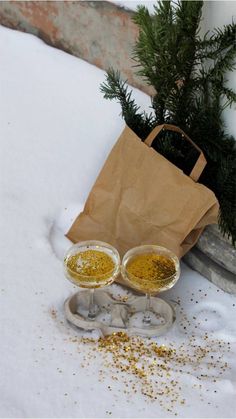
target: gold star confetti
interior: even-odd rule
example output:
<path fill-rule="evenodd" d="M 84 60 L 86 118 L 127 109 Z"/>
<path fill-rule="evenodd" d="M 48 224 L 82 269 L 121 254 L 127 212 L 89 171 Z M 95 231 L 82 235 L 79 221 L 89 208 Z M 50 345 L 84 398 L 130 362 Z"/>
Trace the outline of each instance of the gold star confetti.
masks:
<path fill-rule="evenodd" d="M 154 339 L 135 336 L 129 336 L 123 332 L 116 332 L 97 340 L 88 338 L 71 337 L 70 341 L 79 344 L 79 352 L 84 353 L 82 367 L 88 369 L 95 359 L 102 361 L 98 376 L 98 382 L 105 382 L 108 378 L 114 382 L 114 386 L 110 383 L 106 387 L 108 392 L 118 392 L 116 382 L 122 383 L 124 395 L 142 394 L 147 401 L 158 402 L 164 410 L 177 415 L 176 411 L 178 407 L 186 404 L 181 385 L 181 374 L 194 375 L 198 382 L 191 387 L 196 390 L 201 390 L 201 382 L 208 381 L 213 384 L 219 379 L 219 370 L 226 371 L 228 364 L 222 359 L 225 352 L 230 350 L 230 343 L 215 339 L 209 339 L 207 332 L 203 336 L 202 345 L 197 344 L 198 339 L 192 334 L 184 343 L 174 346 L 173 342 L 168 345 L 158 345 Z M 213 395 L 217 391 L 214 388 L 209 390 Z M 204 401 L 202 394 L 200 400 Z"/>

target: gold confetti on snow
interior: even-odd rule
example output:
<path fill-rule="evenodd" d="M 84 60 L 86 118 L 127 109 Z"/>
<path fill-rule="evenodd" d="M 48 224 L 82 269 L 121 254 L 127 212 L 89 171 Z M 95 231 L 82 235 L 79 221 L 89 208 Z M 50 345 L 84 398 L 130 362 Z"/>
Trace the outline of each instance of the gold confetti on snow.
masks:
<path fill-rule="evenodd" d="M 176 408 L 186 404 L 186 400 L 183 395 L 181 380 L 182 375 L 194 376 L 194 382 L 192 389 L 202 391 L 202 384 L 207 381 L 213 385 L 229 367 L 224 360 L 224 353 L 230 350 L 230 344 L 220 340 L 211 340 L 206 333 L 200 346 L 197 342 L 200 338 L 193 335 L 184 342 L 176 347 L 172 344 L 167 345 L 159 345 L 152 339 L 134 336 L 130 337 L 125 332 L 117 332 L 102 338 L 96 339 L 75 337 L 71 338 L 71 342 L 77 343 L 79 352 L 84 354 L 81 366 L 88 371 L 94 360 L 98 359 L 101 366 L 99 372 L 98 381 L 103 382 L 107 379 L 111 379 L 114 385 L 110 384 L 105 388 L 109 392 L 116 389 L 116 382 L 122 383 L 123 391 L 127 396 L 142 394 L 146 400 L 153 402 L 157 401 L 162 408 L 177 415 Z M 216 390 L 210 387 L 209 393 L 215 394 Z M 200 400 L 204 402 L 204 396 L 200 393 Z"/>

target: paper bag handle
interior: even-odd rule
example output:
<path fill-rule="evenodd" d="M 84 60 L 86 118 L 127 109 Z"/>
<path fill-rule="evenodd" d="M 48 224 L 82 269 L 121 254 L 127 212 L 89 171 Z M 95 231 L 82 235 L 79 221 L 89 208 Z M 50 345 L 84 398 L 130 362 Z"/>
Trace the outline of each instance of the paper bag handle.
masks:
<path fill-rule="evenodd" d="M 207 163 L 207 162 L 204 155 L 202 151 L 190 138 L 183 130 L 178 127 L 174 125 L 168 124 L 163 124 L 155 127 L 145 140 L 144 143 L 150 147 L 151 147 L 152 144 L 157 135 L 164 129 L 169 131 L 173 131 L 179 133 L 188 141 L 192 144 L 195 149 L 197 149 L 200 154 L 190 174 L 190 178 L 196 182 L 197 182 Z"/>

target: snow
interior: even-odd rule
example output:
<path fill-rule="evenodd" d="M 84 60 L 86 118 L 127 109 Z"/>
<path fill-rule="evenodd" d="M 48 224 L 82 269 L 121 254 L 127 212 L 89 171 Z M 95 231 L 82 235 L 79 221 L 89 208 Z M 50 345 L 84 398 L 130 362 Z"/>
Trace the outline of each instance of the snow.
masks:
<path fill-rule="evenodd" d="M 82 333 L 69 326 L 64 319 L 63 301 L 76 290 L 64 277 L 62 266 L 62 256 L 71 243 L 63 235 L 79 211 L 109 151 L 123 128 L 119 105 L 103 99 L 98 87 L 104 79 L 104 72 L 70 55 L 46 45 L 36 37 L 0 27 L 0 48 L 1 52 L 0 71 L 0 134 L 1 147 L 0 152 L 1 174 L 0 186 L 1 210 L 0 215 L 1 237 L 1 272 L 0 295 L 1 310 L 0 379 L 0 417 L 173 417 L 157 403 L 148 403 L 141 394 L 135 395 L 129 400 L 122 390 L 122 383 L 118 383 L 118 390 L 115 394 L 107 391 L 109 372 L 105 383 L 98 381 L 98 370 L 102 367 L 97 360 L 84 370 L 81 366 L 82 356 L 70 338 Z M 202 382 L 202 390 L 192 384 L 197 381 L 195 371 L 190 375 L 182 374 L 180 378 L 185 405 L 176 405 L 177 415 L 181 417 L 234 417 L 236 410 L 236 362 L 235 358 L 236 342 L 236 298 L 220 290 L 197 273 L 182 264 L 182 275 L 176 286 L 165 294 L 165 299 L 181 300 L 181 310 L 176 303 L 177 319 L 171 331 L 158 342 L 188 344 L 189 340 L 182 323 L 182 309 L 186 312 L 189 320 L 188 333 L 195 331 L 198 344 L 202 344 L 202 334 L 208 331 L 209 339 L 220 339 L 231 344 L 231 351 L 223 354 L 230 367 L 221 376 L 215 368 L 216 383 L 209 378 Z M 135 90 L 135 96 L 145 109 L 149 106 L 148 96 Z M 203 321 L 206 316 L 209 323 Z"/>

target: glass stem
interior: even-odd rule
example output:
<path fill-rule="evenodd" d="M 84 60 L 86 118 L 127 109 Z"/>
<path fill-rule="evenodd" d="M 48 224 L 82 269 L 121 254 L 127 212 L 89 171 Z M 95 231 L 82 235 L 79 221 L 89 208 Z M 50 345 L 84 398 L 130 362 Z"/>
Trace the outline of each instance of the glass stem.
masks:
<path fill-rule="evenodd" d="M 89 309 L 88 316 L 89 320 L 93 320 L 96 318 L 97 310 L 96 312 L 96 307 L 94 301 L 94 289 L 90 289 L 89 302 Z"/>
<path fill-rule="evenodd" d="M 150 298 L 150 294 L 146 294 L 146 305 L 144 313 L 143 321 L 144 325 L 150 326 L 149 325 L 151 324 L 151 316 L 150 311 L 151 305 Z"/>

